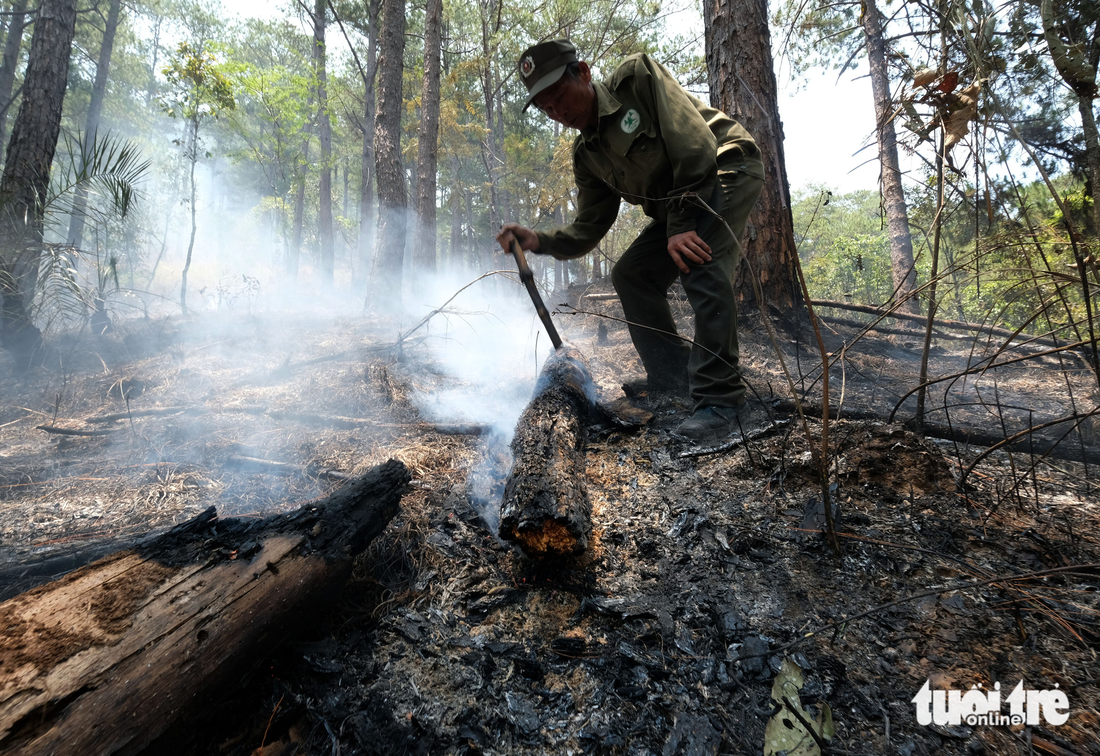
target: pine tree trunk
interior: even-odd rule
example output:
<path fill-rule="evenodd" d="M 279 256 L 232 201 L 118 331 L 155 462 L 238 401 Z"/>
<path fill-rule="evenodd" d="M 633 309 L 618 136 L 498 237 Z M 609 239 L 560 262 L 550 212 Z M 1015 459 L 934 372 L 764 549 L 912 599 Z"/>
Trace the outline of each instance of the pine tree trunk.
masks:
<path fill-rule="evenodd" d="M 320 247 L 320 283 L 323 288 L 331 288 L 334 283 L 334 247 L 332 209 L 331 123 L 328 111 L 325 32 L 327 0 L 316 0 L 314 16 L 314 40 L 313 57 L 315 69 L 318 111 L 319 139 L 321 154 L 319 197 L 319 214 L 318 218 Z"/>
<path fill-rule="evenodd" d="M 0 108 L 4 108 L 0 115 L 0 149 L 6 144 L 6 131 L 7 117 L 10 111 L 14 81 L 23 37 L 28 0 L 15 0 L 12 4 L 11 16 L 0 66 Z"/>
<path fill-rule="evenodd" d="M 4 300 L 0 316 L 0 332 L 4 347 L 30 360 L 41 347 L 41 334 L 31 321 L 30 310 L 36 286 L 43 234 L 43 210 L 48 191 L 51 166 L 59 134 L 75 25 L 75 0 L 42 0 L 35 24 L 24 82 L 23 98 L 13 128 L 0 185 L 0 293 Z"/>
<path fill-rule="evenodd" d="M 436 204 L 438 136 L 439 130 L 442 0 L 427 0 L 425 14 L 425 56 L 418 149 L 417 216 L 416 241 L 414 248 L 414 263 L 418 272 L 433 272 L 436 268 Z"/>
<path fill-rule="evenodd" d="M 501 141 L 494 115 L 497 95 L 493 74 L 493 54 L 490 27 L 496 11 L 493 0 L 482 0 L 479 4 L 481 15 L 482 45 L 482 69 L 480 73 L 485 111 L 486 133 L 481 145 L 482 157 L 489 180 L 490 197 L 489 216 L 490 228 L 495 230 L 501 226 L 502 212 L 500 198 L 500 176 L 503 163 L 500 154 Z M 499 3 L 504 0 L 494 0 Z"/>
<path fill-rule="evenodd" d="M 105 94 L 110 64 L 121 8 L 121 0 L 111 0 L 105 24 L 104 33 L 91 95 L 84 133 L 85 145 L 82 160 L 91 154 L 98 128 Z M 67 240 L 70 246 L 77 248 L 81 246 L 86 217 L 88 190 L 86 183 L 77 187 Z"/>
<path fill-rule="evenodd" d="M 913 295 L 916 285 L 913 248 L 900 167 L 893 116 L 893 108 L 882 32 L 883 20 L 874 0 L 868 0 L 865 6 L 863 25 L 867 43 L 869 66 L 875 105 L 882 188 L 887 218 L 890 243 L 892 276 L 896 302 L 906 302 L 900 306 L 900 310 L 914 314 L 919 312 L 918 303 Z"/>
<path fill-rule="evenodd" d="M 380 0 L 370 0 L 368 27 L 367 71 L 363 81 L 364 85 L 364 106 L 359 209 L 359 225 L 358 248 L 361 282 L 364 286 L 368 285 L 368 274 L 371 268 L 371 259 L 374 243 L 374 227 L 375 221 L 373 213 L 375 160 L 373 142 L 375 126 L 375 81 L 377 65 L 377 30 L 380 7 Z"/>
<path fill-rule="evenodd" d="M 794 268 L 796 251 L 784 154 L 782 128 L 778 114 L 777 87 L 773 69 L 766 0 L 751 0 L 736 4 L 731 0 L 704 0 L 704 18 L 706 57 L 712 104 L 740 122 L 753 136 L 762 153 L 765 170 L 765 187 L 751 215 L 743 242 L 745 259 L 757 276 L 766 302 L 773 307 L 786 311 L 802 300 Z M 755 302 L 754 288 L 746 266 L 742 263 L 736 283 L 742 301 Z"/>
<path fill-rule="evenodd" d="M 379 202 L 379 222 L 371 285 L 370 307 L 378 311 L 387 311 L 400 306 L 406 227 L 407 196 L 400 144 L 400 124 L 403 105 L 402 86 L 406 20 L 404 0 L 384 0 L 381 51 L 379 67 L 379 90 L 378 109 L 374 140 Z"/>

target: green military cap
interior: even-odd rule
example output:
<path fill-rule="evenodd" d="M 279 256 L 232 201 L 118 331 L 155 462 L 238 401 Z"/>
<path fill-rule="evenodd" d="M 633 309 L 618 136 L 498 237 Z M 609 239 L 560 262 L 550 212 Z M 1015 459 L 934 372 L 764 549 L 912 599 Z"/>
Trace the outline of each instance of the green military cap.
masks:
<path fill-rule="evenodd" d="M 568 39 L 558 39 L 540 43 L 528 48 L 520 57 L 519 70 L 521 77 L 530 94 L 522 110 L 526 111 L 536 96 L 557 82 L 564 73 L 568 65 L 577 61 L 577 49 Z"/>

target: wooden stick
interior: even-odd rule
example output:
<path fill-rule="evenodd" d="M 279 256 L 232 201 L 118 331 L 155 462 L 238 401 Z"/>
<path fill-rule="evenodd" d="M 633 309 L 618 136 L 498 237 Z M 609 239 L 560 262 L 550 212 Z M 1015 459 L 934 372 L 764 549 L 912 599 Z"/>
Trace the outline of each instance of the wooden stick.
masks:
<path fill-rule="evenodd" d="M 528 265 L 524 253 L 517 240 L 513 237 L 510 246 L 510 253 L 515 257 L 520 277 L 526 288 L 535 306 L 537 314 L 543 323 L 547 331 L 555 350 L 561 349 L 563 343 L 547 310 L 535 283 L 533 273 Z"/>

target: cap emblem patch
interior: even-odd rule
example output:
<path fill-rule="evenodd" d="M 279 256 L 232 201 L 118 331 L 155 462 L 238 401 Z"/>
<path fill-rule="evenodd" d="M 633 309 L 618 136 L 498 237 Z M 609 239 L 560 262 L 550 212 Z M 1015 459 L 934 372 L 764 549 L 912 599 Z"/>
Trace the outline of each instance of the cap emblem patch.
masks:
<path fill-rule="evenodd" d="M 628 134 L 632 133 L 640 126 L 640 114 L 634 109 L 629 109 L 621 121 L 621 127 L 623 131 Z"/>
<path fill-rule="evenodd" d="M 522 60 L 520 67 L 521 74 L 525 79 L 529 77 L 536 67 L 532 57 L 529 55 Z"/>

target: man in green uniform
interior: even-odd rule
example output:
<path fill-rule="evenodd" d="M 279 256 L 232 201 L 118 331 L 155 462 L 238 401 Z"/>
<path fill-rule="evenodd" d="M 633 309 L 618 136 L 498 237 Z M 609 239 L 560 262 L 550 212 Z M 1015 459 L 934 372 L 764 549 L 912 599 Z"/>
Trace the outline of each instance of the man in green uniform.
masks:
<path fill-rule="evenodd" d="M 552 119 L 580 132 L 573 145 L 573 167 L 577 189 L 577 213 L 572 223 L 548 233 L 513 224 L 505 224 L 497 238 L 506 251 L 513 237 L 523 249 L 565 260 L 582 256 L 594 248 L 616 220 L 621 200 L 639 205 L 652 220 L 615 265 L 611 273 L 634 343 L 647 372 L 649 392 L 689 393 L 695 410 L 674 432 L 694 442 L 718 441 L 730 434 L 746 401 L 746 389 L 738 367 L 737 317 L 732 279 L 740 259 L 740 243 L 749 213 L 763 186 L 763 167 L 758 149 L 748 132 L 731 118 L 689 94 L 664 67 L 643 53 L 627 57 L 604 83 L 593 80 L 591 71 L 569 40 L 553 40 L 530 47 L 520 58 L 519 73 L 529 92 L 525 110 L 532 102 Z M 679 276 L 695 314 L 695 345 L 678 339 L 666 292 Z"/>

